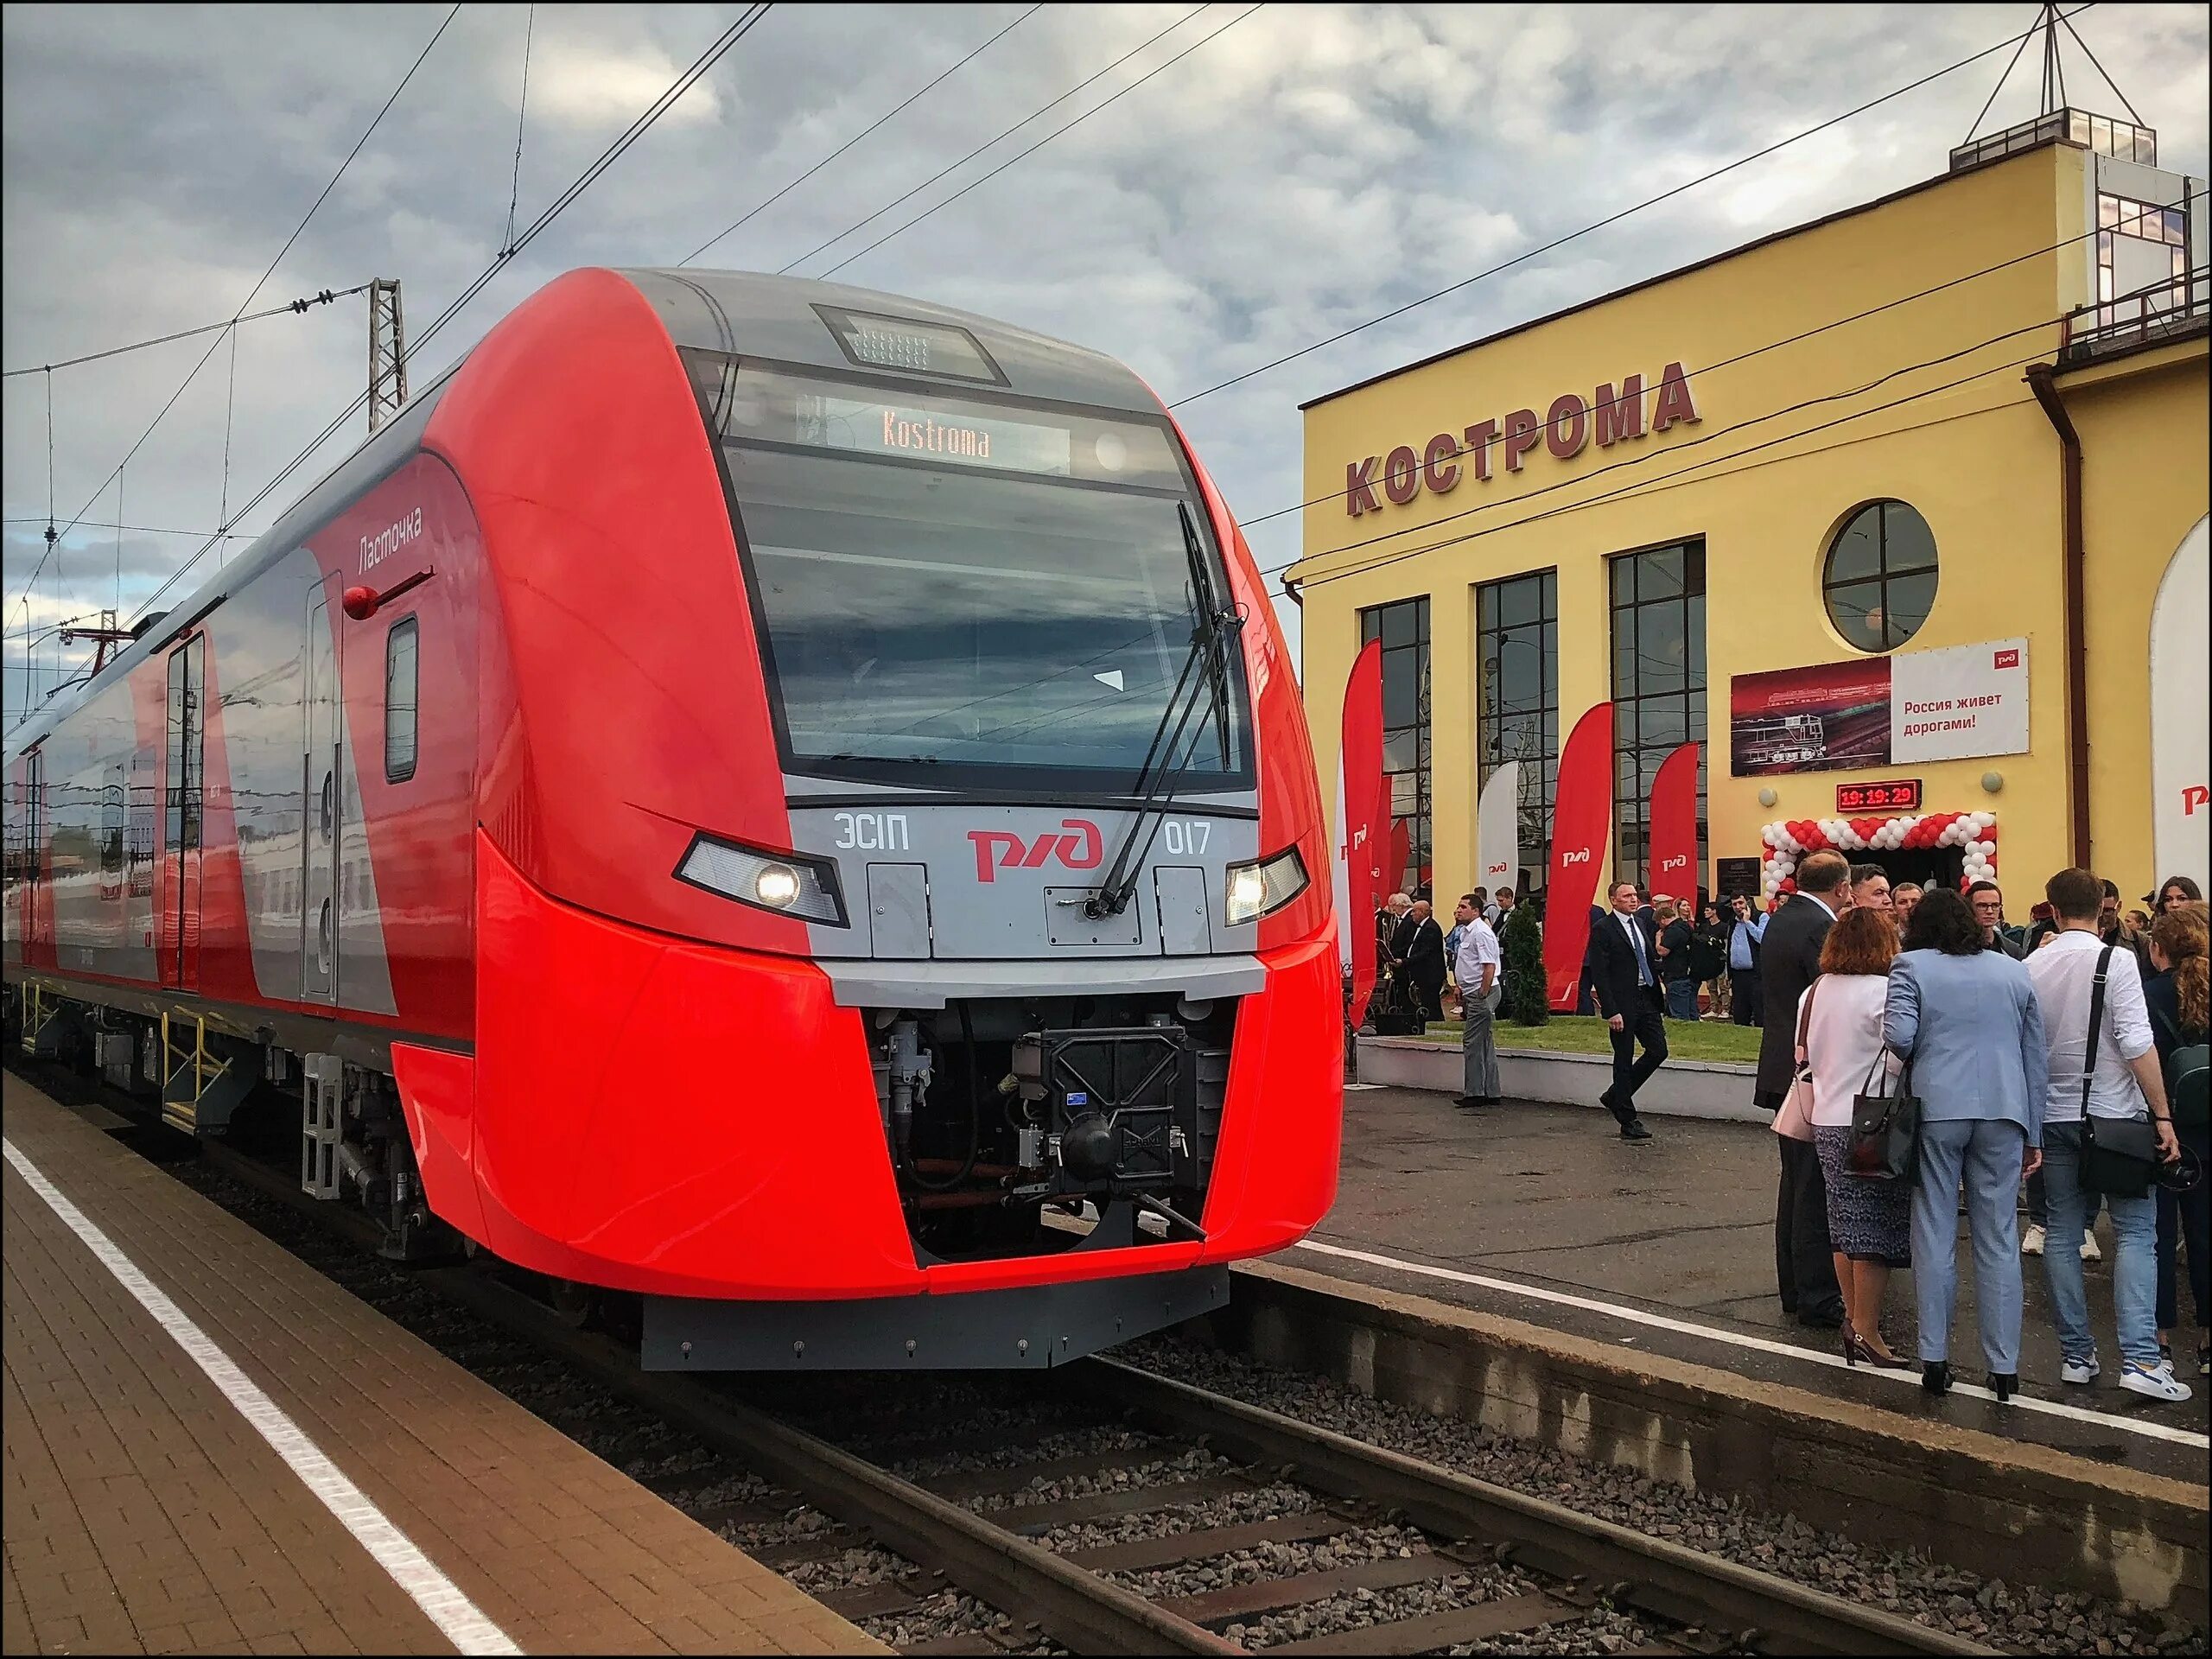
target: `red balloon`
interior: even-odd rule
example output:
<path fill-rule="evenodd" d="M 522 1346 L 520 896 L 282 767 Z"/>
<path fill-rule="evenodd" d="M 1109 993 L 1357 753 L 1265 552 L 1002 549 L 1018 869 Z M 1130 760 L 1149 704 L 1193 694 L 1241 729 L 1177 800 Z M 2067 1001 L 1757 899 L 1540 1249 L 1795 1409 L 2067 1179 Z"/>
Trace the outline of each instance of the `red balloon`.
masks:
<path fill-rule="evenodd" d="M 1978 832 L 1978 838 L 1988 842 L 1994 843 L 1998 839 L 1998 825 L 1993 822 L 1988 825 L 1980 829 Z"/>

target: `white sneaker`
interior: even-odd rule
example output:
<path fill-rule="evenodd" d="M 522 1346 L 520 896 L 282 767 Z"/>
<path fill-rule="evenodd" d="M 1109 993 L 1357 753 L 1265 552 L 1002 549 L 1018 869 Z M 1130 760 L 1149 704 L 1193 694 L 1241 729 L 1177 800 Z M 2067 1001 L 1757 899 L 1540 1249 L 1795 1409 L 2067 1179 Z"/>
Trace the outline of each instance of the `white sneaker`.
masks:
<path fill-rule="evenodd" d="M 2141 1367 L 2130 1363 L 2124 1369 L 2120 1379 L 2121 1386 L 2149 1398 L 2177 1402 L 2190 1400 L 2193 1392 L 2189 1386 L 2160 1369 Z"/>
<path fill-rule="evenodd" d="M 2101 1260 L 2101 1250 L 2093 1232 L 2085 1230 L 2081 1254 L 2084 1261 L 2094 1262 Z"/>
<path fill-rule="evenodd" d="M 2087 1360 L 2081 1362 L 2067 1361 L 2063 1363 L 2062 1379 L 2066 1384 L 2088 1385 L 2094 1382 L 2100 1374 L 2100 1364 L 2093 1354 Z"/>
<path fill-rule="evenodd" d="M 2044 1251 L 2047 1229 L 2041 1224 L 2030 1224 L 2023 1236 L 2021 1249 L 2024 1255 L 2032 1256 L 2041 1256 Z"/>

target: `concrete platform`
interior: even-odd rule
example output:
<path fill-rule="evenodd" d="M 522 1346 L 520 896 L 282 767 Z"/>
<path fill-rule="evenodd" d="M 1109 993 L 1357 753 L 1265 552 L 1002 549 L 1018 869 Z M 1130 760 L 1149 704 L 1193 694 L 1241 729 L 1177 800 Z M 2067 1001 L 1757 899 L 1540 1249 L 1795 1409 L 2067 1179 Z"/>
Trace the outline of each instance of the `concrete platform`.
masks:
<path fill-rule="evenodd" d="M 2026 1260 L 2022 1399 L 2003 1408 L 1976 1386 L 1981 1364 L 1973 1329 L 1971 1255 L 1961 1243 L 1960 1295 L 1950 1351 L 1965 1384 L 1946 1402 L 1924 1404 L 1915 1374 L 1846 1369 L 1832 1333 L 1808 1330 L 1783 1314 L 1775 1291 L 1772 1224 L 1778 1162 L 1771 1129 L 1722 1121 L 1655 1120 L 1651 1142 L 1622 1143 L 1606 1117 L 1579 1108 L 1516 1103 L 1473 1115 L 1431 1093 L 1371 1088 L 1347 1093 L 1343 1169 L 1337 1204 L 1311 1239 L 1277 1259 L 1283 1264 L 1501 1313 L 1596 1339 L 2034 1440 L 2111 1464 L 2205 1482 L 2210 1386 L 2191 1374 L 2196 1330 L 2181 1332 L 2177 1346 L 2196 1398 L 2177 1406 L 2142 1399 L 2107 1382 L 2089 1389 L 2063 1387 L 2041 1262 Z M 2107 1260 L 2088 1266 L 2092 1318 L 2107 1363 L 2114 1367 L 2109 1231 L 2102 1231 Z M 1892 1280 L 1885 1332 L 1897 1352 L 1914 1351 L 1912 1277 L 1902 1272 Z"/>
<path fill-rule="evenodd" d="M 1726 1062 L 1671 1060 L 1637 1092 L 1637 1110 L 1645 1116 L 1705 1118 L 1767 1125 L 1771 1115 L 1753 1103 L 1755 1065 Z M 1501 1086 L 1508 1098 L 1519 1102 L 1581 1106 L 1604 1114 L 1599 1096 L 1611 1084 L 1611 1056 L 1535 1051 L 1501 1046 L 1497 1051 Z M 1464 1084 L 1464 1052 L 1457 1041 L 1363 1035 L 1356 1039 L 1358 1081 L 1377 1086 L 1458 1094 Z"/>
<path fill-rule="evenodd" d="M 16 1652 L 887 1652 L 885 1647 L 112 1140 L 92 1114 L 63 1109 L 11 1076 L 5 1078 L 4 1262 L 4 1649 Z"/>

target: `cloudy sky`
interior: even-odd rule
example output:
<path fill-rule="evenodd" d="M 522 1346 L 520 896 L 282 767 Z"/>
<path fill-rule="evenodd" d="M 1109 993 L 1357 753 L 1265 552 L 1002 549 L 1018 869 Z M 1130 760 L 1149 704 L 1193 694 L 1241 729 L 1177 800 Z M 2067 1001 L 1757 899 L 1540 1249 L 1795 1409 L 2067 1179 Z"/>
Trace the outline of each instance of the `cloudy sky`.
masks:
<path fill-rule="evenodd" d="M 704 264 L 817 275 L 1157 67 L 1124 98 L 840 270 L 839 279 L 977 309 L 1118 354 L 1172 401 L 1328 336 L 1886 92 L 2026 28 L 2035 6 L 1662 7 L 1203 5 L 779 5 L 434 341 L 410 372 L 425 384 L 531 289 L 566 268 L 675 263 L 1011 23 L 1003 40 L 720 244 Z M 445 16 L 448 7 L 89 8 L 16 4 L 4 11 L 4 283 L 0 355 L 11 371 L 229 317 Z M 362 388 L 365 300 L 244 326 L 207 361 L 114 485 L 109 477 L 215 335 L 54 373 L 39 373 L 4 382 L 6 715 L 38 693 L 80 658 L 43 630 L 118 601 L 126 616 Z M 2008 50 L 1616 226 L 1179 410 L 1240 516 L 1257 518 L 1299 497 L 1300 401 L 1384 368 L 1940 172 L 1998 79 Z M 527 13 L 466 4 L 253 304 L 397 276 L 418 330 L 491 261 L 507 228 Z M 738 7 L 539 7 L 535 13 L 518 196 L 526 224 L 738 15 Z M 2202 6 L 2098 3 L 2076 26 L 2159 138 L 2166 168 L 2206 174 L 2207 13 Z M 815 255 L 808 253 L 1136 48 L 1128 61 L 898 208 Z M 257 532 L 365 431 L 361 416 L 236 529 Z M 2023 119 L 2037 108 L 2032 60 L 2016 72 L 1986 124 Z M 2125 113 L 2069 41 L 2071 102 Z M 1287 515 L 1251 532 L 1263 564 L 1293 556 L 1298 520 Z M 60 524 L 81 518 L 32 588 L 49 501 Z"/>

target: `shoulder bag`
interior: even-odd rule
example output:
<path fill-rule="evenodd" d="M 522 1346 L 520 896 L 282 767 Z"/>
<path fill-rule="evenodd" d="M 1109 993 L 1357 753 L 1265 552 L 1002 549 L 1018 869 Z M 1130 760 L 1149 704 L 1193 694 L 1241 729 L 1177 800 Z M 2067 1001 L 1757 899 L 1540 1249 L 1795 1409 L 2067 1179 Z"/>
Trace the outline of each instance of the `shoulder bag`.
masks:
<path fill-rule="evenodd" d="M 2082 1122 L 2079 1179 L 2084 1189 L 2115 1198 L 2140 1198 L 2148 1194 L 2161 1162 L 2155 1126 L 2148 1117 L 2108 1118 L 2101 1128 L 2096 1127 L 2089 1105 L 2103 1018 L 2109 964 L 2115 945 L 2107 944 L 2101 949 L 2094 979 L 2082 1083 Z"/>
<path fill-rule="evenodd" d="M 1853 1101 L 1851 1141 L 1846 1162 L 1847 1173 L 1866 1179 L 1903 1181 L 1911 1179 L 1916 1173 L 1922 1103 L 1911 1091 L 1911 1062 L 1909 1058 L 1895 1080 L 1893 1093 L 1869 1093 L 1884 1080 L 1889 1050 L 1882 1047 Z"/>
<path fill-rule="evenodd" d="M 1772 1125 L 1775 1134 L 1796 1141 L 1809 1142 L 1815 1139 L 1813 1118 L 1814 1088 L 1807 1047 L 1810 1009 L 1819 984 L 1817 981 L 1806 992 L 1800 1006 L 1795 1052 L 1796 1065 L 1791 1084 L 1776 1112 Z"/>

